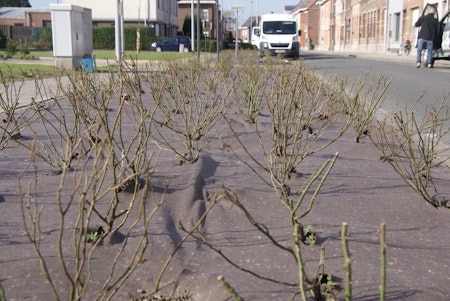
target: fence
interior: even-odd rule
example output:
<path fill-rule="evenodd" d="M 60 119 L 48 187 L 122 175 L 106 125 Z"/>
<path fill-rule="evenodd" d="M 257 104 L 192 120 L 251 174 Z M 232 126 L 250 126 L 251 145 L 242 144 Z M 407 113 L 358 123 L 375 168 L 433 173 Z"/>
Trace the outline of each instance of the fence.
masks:
<path fill-rule="evenodd" d="M 21 26 L 0 25 L 0 34 L 2 39 L 6 38 L 16 42 L 23 42 L 29 44 L 33 44 L 31 43 L 35 41 L 32 37 L 39 37 L 41 28 L 36 28 Z M 5 43 L 7 41 L 1 41 Z"/>

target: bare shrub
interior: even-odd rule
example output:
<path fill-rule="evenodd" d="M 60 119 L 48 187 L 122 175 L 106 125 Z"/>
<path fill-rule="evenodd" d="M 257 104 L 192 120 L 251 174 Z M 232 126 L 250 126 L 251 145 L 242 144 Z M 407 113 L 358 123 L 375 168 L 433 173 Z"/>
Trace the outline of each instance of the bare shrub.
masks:
<path fill-rule="evenodd" d="M 146 232 L 150 220 L 161 203 L 156 206 L 150 213 L 146 207 L 147 184 L 139 191 L 129 196 L 129 201 L 124 197 L 127 207 L 122 207 L 126 215 L 128 222 L 123 232 L 116 231 L 109 232 L 101 226 L 98 218 L 93 218 L 103 205 L 104 201 L 98 194 L 97 188 L 99 176 L 103 171 L 97 168 L 88 170 L 88 159 L 77 161 L 77 172 L 69 174 L 64 170 L 60 176 L 60 182 L 56 188 L 55 195 L 59 224 L 57 231 L 57 240 L 53 242 L 57 252 L 57 262 L 43 255 L 48 250 L 41 243 L 43 231 L 48 230 L 42 221 L 48 218 L 48 206 L 39 200 L 39 182 L 33 157 L 30 157 L 29 171 L 36 171 L 34 182 L 27 184 L 26 190 L 21 189 L 22 213 L 26 235 L 32 244 L 38 256 L 44 277 L 49 284 L 56 300 L 79 300 L 84 299 L 86 294 L 95 295 L 95 300 L 110 300 L 117 292 L 140 264 L 148 243 Z M 94 260 L 99 256 L 110 256 L 112 260 L 110 266 L 102 266 L 101 270 L 106 274 L 95 272 L 99 269 Z M 120 248 L 115 249 L 104 247 L 102 242 L 108 235 L 111 240 L 120 240 Z M 68 195 L 64 191 L 68 188 L 72 189 Z M 132 235 L 139 234 L 137 239 L 132 239 Z M 145 183 L 149 182 L 148 174 Z"/>
<path fill-rule="evenodd" d="M 296 288 L 293 298 L 297 295 L 301 296 L 303 300 L 307 300 L 307 292 L 317 286 L 316 277 L 308 277 L 305 272 L 302 254 L 302 246 L 305 242 L 303 228 L 301 221 L 311 210 L 318 194 L 332 169 L 337 158 L 337 153 L 331 158 L 313 169 L 310 176 L 300 181 L 289 181 L 294 174 L 300 175 L 298 169 L 307 157 L 323 150 L 338 139 L 347 129 L 350 124 L 350 118 L 343 119 L 333 108 L 337 106 L 330 103 L 336 100 L 328 85 L 324 85 L 321 80 L 312 74 L 305 66 L 301 64 L 297 66 L 287 65 L 267 65 L 256 68 L 251 71 L 270 75 L 267 82 L 269 87 L 264 96 L 266 109 L 270 118 L 270 131 L 262 131 L 257 117 L 253 126 L 259 143 L 256 151 L 252 151 L 247 141 L 243 139 L 233 127 L 233 123 L 224 114 L 224 118 L 241 149 L 230 150 L 265 183 L 273 189 L 281 202 L 287 209 L 287 217 L 292 227 L 293 244 L 288 246 L 280 242 L 271 234 L 266 226 L 255 219 L 251 212 L 240 202 L 238 196 L 229 190 L 225 190 L 230 201 L 245 214 L 247 220 L 277 248 L 282 252 L 287 252 L 292 256 L 298 271 L 298 278 L 296 282 L 284 282 L 246 269 L 234 262 L 232 258 L 222 253 L 218 248 L 208 241 L 207 235 L 199 229 L 192 235 L 198 240 L 216 252 L 228 262 L 237 268 L 258 278 Z M 319 137 L 324 137 L 327 129 L 332 125 L 339 125 L 336 133 L 321 141 Z M 322 299 L 322 292 L 319 296 L 315 296 L 316 300 Z M 256 75 L 249 73 L 248 78 Z M 224 286 L 230 291 L 230 287 Z"/>
<path fill-rule="evenodd" d="M 230 122 L 226 119 L 236 139 L 244 151 L 247 159 L 235 152 L 237 156 L 245 162 L 265 183 L 274 188 L 279 198 L 287 208 L 292 208 L 292 197 L 298 190 L 290 187 L 288 181 L 297 170 L 302 161 L 307 157 L 324 149 L 338 139 L 343 134 L 350 124 L 349 118 L 344 121 L 334 137 L 327 137 L 326 143 L 317 143 L 327 129 L 340 116 L 330 109 L 334 106 L 330 102 L 334 100 L 329 92 L 329 86 L 322 84 L 321 80 L 308 71 L 304 65 L 285 67 L 272 66 L 269 70 L 260 71 L 271 74 L 270 88 L 265 97 L 271 123 L 271 132 L 269 141 L 265 140 L 256 123 L 255 129 L 260 141 L 259 146 L 263 157 L 260 159 L 247 148 L 245 143 L 234 130 Z M 253 167 L 252 163 L 256 164 L 257 168 Z M 268 175 L 270 180 L 266 180 Z"/>
<path fill-rule="evenodd" d="M 358 80 L 351 84 L 349 88 L 346 80 L 337 80 L 338 86 L 341 89 L 342 99 L 345 103 L 346 111 L 351 116 L 353 129 L 355 130 L 355 142 L 359 143 L 361 138 L 368 135 L 372 129 L 370 127 L 374 124 L 377 111 L 386 100 L 387 99 L 386 94 L 392 80 L 387 76 L 383 74 L 378 75 L 368 72 L 367 71 L 364 75 L 359 77 Z"/>
<path fill-rule="evenodd" d="M 64 100 L 56 101 L 53 106 L 40 113 L 39 125 L 46 135 L 37 135 L 29 145 L 30 153 L 29 164 L 24 172 L 35 173 L 34 181 L 26 183 L 27 179 L 19 177 L 22 206 L 22 214 L 26 235 L 34 247 L 40 261 L 43 274 L 50 286 L 56 300 L 78 300 L 94 295 L 96 300 L 110 300 L 120 289 L 142 262 L 148 243 L 147 232 L 150 221 L 164 200 L 164 196 L 150 209 L 147 204 L 151 176 L 158 159 L 157 153 L 149 149 L 150 130 L 153 112 L 145 108 L 141 97 L 126 99 L 122 96 L 124 91 L 129 92 L 139 79 L 136 66 L 128 66 L 126 72 L 121 71 L 117 74 L 110 73 L 105 80 L 83 73 L 73 75 L 68 86 L 63 91 L 68 100 L 69 106 L 63 107 Z M 39 200 L 41 191 L 39 180 L 39 162 L 43 160 L 41 151 L 36 149 L 44 145 L 58 153 L 55 157 L 70 158 L 72 172 L 67 168 L 62 169 L 54 188 L 55 208 Z M 54 243 L 58 260 L 56 264 L 44 255 L 46 248 L 41 243 L 42 231 L 47 227 L 50 214 L 56 210 L 58 220 L 57 239 Z M 112 262 L 97 272 L 96 259 L 100 256 L 109 256 Z M 81 155 L 73 156 L 75 150 L 79 150 L 86 138 L 90 144 Z M 119 248 L 110 248 L 102 245 L 108 237 L 111 244 L 118 244 Z M 64 146 L 61 141 L 67 141 Z"/>
<path fill-rule="evenodd" d="M 26 126 L 26 124 L 32 121 L 35 117 L 31 112 L 30 108 L 20 103 L 21 93 L 24 84 L 24 80 L 18 81 L 7 73 L 11 71 L 7 68 L 0 70 L 0 146 L 0 150 L 4 149 L 8 144 L 11 139 L 18 140 L 22 139 L 22 131 Z"/>
<path fill-rule="evenodd" d="M 221 78 L 217 69 L 205 71 L 202 63 L 188 64 L 172 63 L 165 72 L 154 74 L 150 80 L 153 99 L 157 107 L 154 120 L 153 137 L 158 143 L 172 151 L 183 162 L 195 162 L 200 154 L 210 141 L 211 130 L 219 119 L 221 114 L 225 109 L 233 87 L 229 87 Z"/>
<path fill-rule="evenodd" d="M 381 160 L 388 162 L 404 181 L 409 186 L 425 200 L 436 207 L 446 205 L 446 201 L 440 192 L 439 186 L 435 174 L 436 169 L 448 161 L 448 154 L 449 148 L 444 146 L 443 140 L 447 135 L 450 130 L 447 125 L 450 118 L 449 111 L 449 107 L 445 104 L 446 96 L 442 101 L 435 107 L 429 109 L 421 120 L 416 117 L 415 110 L 415 106 L 405 110 L 405 113 L 397 112 L 381 121 L 379 121 L 379 126 L 376 131 L 371 137 L 372 141 L 381 152 Z"/>
<path fill-rule="evenodd" d="M 238 84 L 236 86 L 236 100 L 238 105 L 238 109 L 242 115 L 245 121 L 251 124 L 255 124 L 257 116 L 261 113 L 265 103 L 264 99 L 265 95 L 265 91 L 271 74 L 266 73 L 264 69 L 255 62 L 243 64 L 237 71 L 236 80 Z"/>

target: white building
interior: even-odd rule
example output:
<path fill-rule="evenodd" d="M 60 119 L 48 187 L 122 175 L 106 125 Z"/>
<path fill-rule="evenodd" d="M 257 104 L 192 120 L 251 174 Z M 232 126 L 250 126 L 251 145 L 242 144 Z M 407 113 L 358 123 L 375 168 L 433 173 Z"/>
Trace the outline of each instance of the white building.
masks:
<path fill-rule="evenodd" d="M 155 29 L 155 36 L 167 36 L 176 35 L 178 28 L 178 0 L 123 0 L 123 13 L 125 25 L 136 25 L 149 26 Z M 72 4 L 92 9 L 93 26 L 114 26 L 114 22 L 116 14 L 116 1 L 106 0 L 63 0 L 63 3 Z"/>

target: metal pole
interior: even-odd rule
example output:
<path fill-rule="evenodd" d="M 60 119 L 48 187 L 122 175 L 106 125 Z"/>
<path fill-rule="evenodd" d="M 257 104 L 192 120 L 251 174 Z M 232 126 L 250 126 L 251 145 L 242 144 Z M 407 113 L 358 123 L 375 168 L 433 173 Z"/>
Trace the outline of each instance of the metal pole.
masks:
<path fill-rule="evenodd" d="M 235 60 L 237 59 L 238 49 L 238 26 L 239 16 L 238 11 L 240 10 L 236 9 L 236 18 L 235 35 Z"/>
<path fill-rule="evenodd" d="M 253 1 L 251 1 L 251 17 L 250 30 L 253 26 Z"/>
<path fill-rule="evenodd" d="M 121 40 L 120 19 L 121 12 L 120 8 L 121 0 L 117 0 L 116 3 L 116 9 L 115 28 L 115 51 L 116 59 L 120 64 L 121 60 L 121 51 L 122 47 L 121 44 L 122 38 Z"/>
<path fill-rule="evenodd" d="M 191 43 L 192 51 L 195 52 L 195 42 L 194 25 L 194 0 L 192 0 L 191 3 Z"/>
<path fill-rule="evenodd" d="M 257 4 L 257 26 L 259 26 L 259 18 L 260 14 L 259 7 L 259 0 L 256 1 L 258 1 Z"/>
<path fill-rule="evenodd" d="M 123 56 L 125 52 L 124 49 L 124 24 L 123 7 L 123 0 L 120 0 L 120 9 L 121 13 L 120 18 L 120 28 L 121 32 L 120 36 L 121 40 L 120 42 L 121 46 L 121 56 Z"/>
<path fill-rule="evenodd" d="M 200 36 L 201 38 L 200 31 L 200 0 L 197 0 L 197 57 L 200 58 Z"/>
<path fill-rule="evenodd" d="M 217 58 L 217 62 L 219 62 L 219 11 L 218 0 L 216 0 L 216 46 Z"/>

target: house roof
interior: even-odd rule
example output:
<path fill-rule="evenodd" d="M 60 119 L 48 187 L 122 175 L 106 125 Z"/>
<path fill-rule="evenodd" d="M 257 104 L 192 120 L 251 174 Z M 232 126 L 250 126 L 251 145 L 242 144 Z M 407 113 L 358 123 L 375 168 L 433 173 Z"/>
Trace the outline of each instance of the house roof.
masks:
<path fill-rule="evenodd" d="M 19 7 L 1 7 L 0 10 L 0 18 L 3 19 L 23 19 L 25 18 L 25 14 L 26 12 L 43 13 L 50 13 L 50 9 L 39 8 Z"/>
<path fill-rule="evenodd" d="M 250 27 L 251 24 L 253 27 L 256 26 L 257 22 L 257 18 L 259 17 L 255 16 L 251 16 L 240 26 L 243 27 L 248 27 L 246 28 Z"/>
<path fill-rule="evenodd" d="M 291 11 L 292 14 L 295 14 L 300 12 L 305 11 L 312 7 L 312 6 L 316 5 L 317 0 L 300 0 L 300 1 Z"/>
<path fill-rule="evenodd" d="M 291 11 L 295 8 L 295 5 L 287 5 L 286 4 L 285 9 L 286 12 Z"/>

